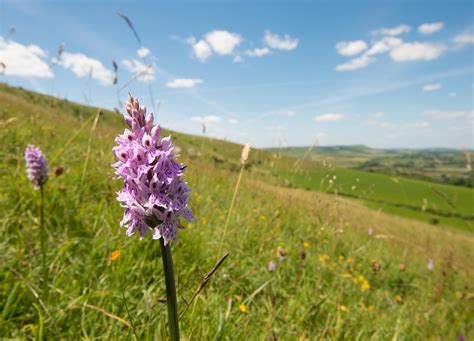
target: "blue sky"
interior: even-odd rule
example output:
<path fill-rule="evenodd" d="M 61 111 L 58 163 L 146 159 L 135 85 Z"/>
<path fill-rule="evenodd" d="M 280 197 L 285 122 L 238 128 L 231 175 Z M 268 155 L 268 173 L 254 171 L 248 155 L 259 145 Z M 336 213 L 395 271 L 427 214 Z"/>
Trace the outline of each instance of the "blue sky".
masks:
<path fill-rule="evenodd" d="M 474 39 L 473 6 L 471 1 L 277 1 L 273 2 L 185 1 L 146 2 L 134 1 L 0 1 L 0 81 L 80 102 L 109 108 L 118 107 L 118 97 L 123 103 L 128 92 L 139 97 L 148 108 L 157 111 L 157 119 L 164 127 L 193 134 L 202 134 L 202 124 L 206 125 L 207 135 L 259 147 L 348 144 L 363 144 L 374 147 L 473 147 L 473 55 Z M 132 22 L 140 39 L 139 43 L 126 23 L 116 12 L 124 13 Z M 118 64 L 118 85 L 111 84 L 115 75 L 111 60 Z M 57 60 L 57 49 L 62 42 L 65 47 Z"/>

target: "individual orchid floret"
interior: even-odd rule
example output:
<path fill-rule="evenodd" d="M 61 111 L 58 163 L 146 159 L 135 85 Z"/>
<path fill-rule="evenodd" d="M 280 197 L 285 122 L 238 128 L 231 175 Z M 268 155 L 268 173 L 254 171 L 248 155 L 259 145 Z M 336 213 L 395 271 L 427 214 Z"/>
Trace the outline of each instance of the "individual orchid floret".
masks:
<path fill-rule="evenodd" d="M 113 148 L 117 161 L 113 166 L 119 179 L 123 179 L 123 188 L 118 194 L 117 199 L 125 210 L 121 225 L 127 229 L 127 236 L 133 235 L 138 231 L 140 239 L 151 232 L 153 239 L 163 238 L 165 243 L 177 240 L 177 229 L 182 228 L 180 217 L 190 221 L 194 218 L 188 206 L 189 195 L 190 189 L 182 178 L 185 167 L 175 160 L 178 155 L 173 153 L 173 145 L 170 137 L 162 138 L 160 125 L 153 126 L 153 114 L 147 114 L 145 107 L 140 105 L 138 100 L 130 95 L 126 107 L 125 121 L 131 130 L 127 129 L 115 139 L 118 145 Z"/>
<path fill-rule="evenodd" d="M 47 182 L 48 178 L 48 163 L 45 157 L 39 148 L 32 145 L 28 145 L 25 151 L 24 157 L 26 162 L 26 166 L 27 176 L 29 180 L 33 183 L 35 189 L 38 189 Z"/>

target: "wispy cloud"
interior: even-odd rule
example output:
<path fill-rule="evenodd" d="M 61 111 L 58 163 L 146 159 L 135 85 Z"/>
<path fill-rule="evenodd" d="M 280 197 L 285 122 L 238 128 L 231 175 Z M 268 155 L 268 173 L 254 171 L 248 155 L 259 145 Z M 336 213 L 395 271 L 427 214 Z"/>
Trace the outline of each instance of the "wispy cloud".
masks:
<path fill-rule="evenodd" d="M 473 44 L 474 44 L 474 33 L 470 32 L 465 32 L 457 35 L 453 38 L 453 42 L 458 46 L 456 47 L 462 47 L 466 45 Z"/>
<path fill-rule="evenodd" d="M 299 39 L 295 38 L 293 38 L 287 34 L 283 35 L 285 36 L 280 36 L 276 34 L 274 34 L 270 31 L 268 29 L 265 33 L 263 40 L 266 45 L 273 49 L 290 51 L 288 50 L 291 50 L 296 49 L 299 43 Z"/>
<path fill-rule="evenodd" d="M 154 65 L 147 65 L 135 59 L 131 60 L 126 59 L 121 62 L 127 70 L 131 73 L 137 76 L 137 80 L 144 83 L 148 83 L 155 80 L 155 73 L 156 71 Z"/>
<path fill-rule="evenodd" d="M 114 76 L 113 72 L 104 66 L 101 61 L 98 60 L 91 57 L 89 57 L 82 53 L 76 53 L 64 52 L 59 63 L 63 67 L 70 70 L 77 76 L 81 78 L 87 76 L 89 76 L 98 81 L 102 85 L 111 85 L 113 81 Z"/>
<path fill-rule="evenodd" d="M 442 87 L 443 86 L 439 83 L 434 83 L 430 84 L 427 84 L 423 86 L 422 90 L 425 92 L 430 92 L 440 90 Z"/>
<path fill-rule="evenodd" d="M 425 116 L 436 119 L 447 119 L 464 118 L 462 117 L 468 118 L 473 116 L 474 112 L 472 111 L 431 111 L 423 113 Z"/>
<path fill-rule="evenodd" d="M 347 71 L 352 71 L 364 68 L 368 66 L 370 64 L 375 61 L 375 58 L 369 56 L 365 54 L 361 56 L 353 59 L 345 63 L 337 65 L 335 69 L 335 70 L 340 72 Z"/>
<path fill-rule="evenodd" d="M 425 43 L 417 42 L 413 42 L 409 43 L 403 43 L 394 47 L 391 51 L 390 56 L 394 61 L 399 62 L 403 62 L 421 60 L 430 61 L 438 58 L 446 51 L 446 47 L 442 44 Z"/>
<path fill-rule="evenodd" d="M 195 116 L 191 117 L 191 121 L 194 122 L 202 124 L 206 124 L 206 125 L 214 123 L 218 123 L 223 119 L 219 116 L 211 115 L 207 116 L 203 116 L 205 117 L 198 116 Z"/>
<path fill-rule="evenodd" d="M 403 43 L 401 39 L 393 37 L 384 37 L 380 40 L 378 40 L 373 42 L 371 48 L 365 53 L 370 56 L 385 53 L 389 51 L 396 46 L 397 46 Z"/>
<path fill-rule="evenodd" d="M 140 58 L 144 58 L 150 55 L 150 53 L 151 53 L 149 49 L 145 47 L 143 47 L 137 50 L 137 54 Z"/>
<path fill-rule="evenodd" d="M 246 51 L 245 54 L 250 57 L 263 57 L 270 54 L 271 52 L 271 50 L 269 48 L 265 47 L 261 48 L 256 48 L 249 50 Z"/>
<path fill-rule="evenodd" d="M 324 114 L 316 115 L 315 117 L 315 121 L 318 122 L 334 122 L 344 120 L 344 115 L 336 113 L 326 113 Z"/>
<path fill-rule="evenodd" d="M 47 52 L 36 45 L 26 45 L 10 40 L 6 40 L 2 37 L 0 37 L 0 62 L 4 64 L 4 73 L 7 75 L 23 77 L 50 78 L 54 76 L 52 71 L 46 60 Z"/>
<path fill-rule="evenodd" d="M 443 29 L 444 25 L 444 23 L 442 22 L 435 22 L 431 23 L 425 23 L 419 26 L 418 28 L 418 32 L 422 34 L 427 35 L 435 33 Z"/>
<path fill-rule="evenodd" d="M 357 40 L 355 41 L 342 41 L 336 44 L 336 48 L 339 54 L 345 56 L 353 56 L 358 54 L 362 52 L 367 49 L 367 44 L 365 41 L 361 40 Z"/>
<path fill-rule="evenodd" d="M 396 36 L 407 33 L 411 31 L 411 27 L 408 25 L 402 24 L 398 26 L 391 28 L 383 28 L 376 30 L 372 31 L 372 35 L 376 35 Z"/>
<path fill-rule="evenodd" d="M 203 84 L 203 80 L 199 79 L 183 78 L 178 78 L 166 83 L 167 88 L 191 88 L 199 84 Z"/>

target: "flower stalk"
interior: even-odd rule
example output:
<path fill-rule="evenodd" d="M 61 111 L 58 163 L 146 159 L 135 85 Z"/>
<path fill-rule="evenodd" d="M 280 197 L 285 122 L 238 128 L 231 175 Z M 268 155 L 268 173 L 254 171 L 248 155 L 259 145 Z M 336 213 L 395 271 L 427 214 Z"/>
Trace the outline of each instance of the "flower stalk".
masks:
<path fill-rule="evenodd" d="M 165 244 L 162 237 L 160 240 L 162 260 L 163 264 L 165 278 L 167 299 L 168 317 L 169 336 L 171 341 L 179 341 L 179 333 L 178 312 L 176 292 L 176 287 L 175 283 L 174 274 L 173 264 L 171 252 L 170 243 Z"/>
<path fill-rule="evenodd" d="M 40 185 L 40 239 L 42 258 L 43 288 L 44 296 L 47 301 L 49 288 L 48 285 L 48 271 L 46 257 L 45 243 L 46 237 L 46 233 L 44 223 L 44 185 Z"/>

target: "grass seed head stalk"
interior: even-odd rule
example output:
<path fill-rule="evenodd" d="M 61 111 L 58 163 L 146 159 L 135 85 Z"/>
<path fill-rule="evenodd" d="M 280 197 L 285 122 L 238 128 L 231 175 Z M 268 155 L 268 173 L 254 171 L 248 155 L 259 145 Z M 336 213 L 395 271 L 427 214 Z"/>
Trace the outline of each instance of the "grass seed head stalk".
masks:
<path fill-rule="evenodd" d="M 221 253 L 227 230 L 231 215 L 238 191 L 240 184 L 241 179 L 245 164 L 246 160 L 247 161 L 250 150 L 250 148 L 249 144 L 245 144 L 245 145 L 242 150 L 241 157 L 241 165 L 239 174 L 235 188 L 233 194 L 230 207 L 227 216 L 225 224 L 223 233 L 221 239 L 217 255 L 219 256 Z"/>

